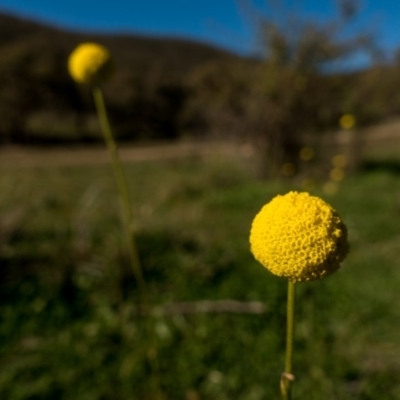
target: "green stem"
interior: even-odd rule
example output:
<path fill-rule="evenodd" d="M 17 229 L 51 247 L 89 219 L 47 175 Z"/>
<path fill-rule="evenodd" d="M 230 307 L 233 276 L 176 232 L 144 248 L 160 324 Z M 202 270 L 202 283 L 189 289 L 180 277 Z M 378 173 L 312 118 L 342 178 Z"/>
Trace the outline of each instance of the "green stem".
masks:
<path fill-rule="evenodd" d="M 125 230 L 127 237 L 128 249 L 134 274 L 138 284 L 140 307 L 139 311 L 144 311 L 146 318 L 146 327 L 148 336 L 151 343 L 146 355 L 152 370 L 151 383 L 157 394 L 157 399 L 162 398 L 159 379 L 159 366 L 158 364 L 156 338 L 154 332 L 153 320 L 147 318 L 149 311 L 149 301 L 148 303 L 146 284 L 143 275 L 139 257 L 137 249 L 134 231 L 134 221 L 130 197 L 125 173 L 121 163 L 116 144 L 112 132 L 108 117 L 104 100 L 100 87 L 93 87 L 93 93 L 94 99 L 104 139 L 111 157 L 113 169 L 120 198 L 124 219 Z"/>
<path fill-rule="evenodd" d="M 294 331 L 295 300 L 295 283 L 290 281 L 288 283 L 287 313 L 287 329 L 286 344 L 285 367 L 283 374 L 282 372 L 281 381 L 281 392 L 283 400 L 291 400 L 291 383 L 294 379 L 292 372 L 293 347 Z"/>
<path fill-rule="evenodd" d="M 126 178 L 119 156 L 116 144 L 112 133 L 105 105 L 101 89 L 98 87 L 93 87 L 93 93 L 94 99 L 104 139 L 111 157 L 115 177 L 118 191 L 120 196 L 121 204 L 124 217 L 125 230 L 127 235 L 128 249 L 134 274 L 136 279 L 141 297 L 146 297 L 146 288 L 136 244 L 134 229 L 133 215 L 130 197 Z"/>

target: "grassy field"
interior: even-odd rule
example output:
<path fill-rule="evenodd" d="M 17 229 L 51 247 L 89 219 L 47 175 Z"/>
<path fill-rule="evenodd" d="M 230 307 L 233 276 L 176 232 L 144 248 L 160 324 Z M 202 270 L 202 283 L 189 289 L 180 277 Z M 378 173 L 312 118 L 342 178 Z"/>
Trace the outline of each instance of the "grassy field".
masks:
<path fill-rule="evenodd" d="M 158 306 L 172 303 L 222 300 L 257 301 L 265 304 L 265 312 L 258 314 L 232 313 L 157 313 L 150 319 L 137 313 L 137 291 L 120 231 L 119 210 L 110 166 L 104 164 L 28 166 L 0 163 L 0 399 L 21 400 L 97 400 L 156 399 L 159 391 L 167 400 L 245 400 L 278 399 L 285 341 L 286 281 L 273 276 L 255 261 L 249 251 L 248 238 L 251 221 L 260 208 L 276 194 L 299 188 L 295 182 L 261 182 L 254 179 L 248 165 L 228 157 L 194 158 L 130 163 L 126 167 L 134 204 L 138 246 L 152 305 Z M 294 370 L 294 399 L 320 400 L 375 399 L 400 399 L 400 306 L 400 181 L 396 171 L 372 168 L 367 172 L 344 180 L 336 194 L 328 196 L 318 187 L 311 193 L 321 196 L 335 207 L 348 226 L 351 251 L 339 273 L 318 282 L 302 284 L 298 286 Z"/>

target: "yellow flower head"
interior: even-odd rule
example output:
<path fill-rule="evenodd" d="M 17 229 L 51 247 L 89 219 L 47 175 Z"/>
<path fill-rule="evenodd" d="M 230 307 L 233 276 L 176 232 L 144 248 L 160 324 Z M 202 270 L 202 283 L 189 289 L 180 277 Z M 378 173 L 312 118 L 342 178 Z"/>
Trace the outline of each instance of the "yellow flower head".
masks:
<path fill-rule="evenodd" d="M 284 196 L 278 195 L 263 207 L 253 221 L 250 234 L 251 251 L 257 260 L 273 274 L 287 278 L 293 282 L 309 281 L 321 278 L 334 272 L 340 267 L 340 263 L 345 257 L 348 251 L 347 230 L 336 211 L 321 199 L 304 192 L 290 192 Z"/>
<path fill-rule="evenodd" d="M 354 115 L 350 114 L 345 114 L 340 118 L 339 123 L 340 127 L 343 129 L 350 129 L 354 127 L 356 123 L 356 119 L 355 119 Z"/>
<path fill-rule="evenodd" d="M 76 82 L 95 86 L 108 79 L 114 71 L 114 63 L 111 54 L 105 47 L 96 43 L 82 43 L 76 47 L 70 55 L 68 61 L 68 69 L 71 76 Z"/>
<path fill-rule="evenodd" d="M 342 154 L 336 154 L 332 159 L 332 165 L 337 168 L 342 168 L 346 165 L 347 161 L 346 156 Z"/>
<path fill-rule="evenodd" d="M 284 163 L 281 169 L 282 174 L 285 176 L 293 176 L 295 173 L 296 169 L 295 164 L 287 162 L 289 163 Z"/>
<path fill-rule="evenodd" d="M 333 168 L 330 173 L 330 176 L 331 180 L 336 181 L 336 182 L 341 181 L 344 177 L 344 170 L 340 168 Z"/>
<path fill-rule="evenodd" d="M 310 147 L 303 147 L 300 151 L 299 155 L 301 159 L 301 160 L 306 161 L 310 161 L 314 156 L 314 150 Z"/>

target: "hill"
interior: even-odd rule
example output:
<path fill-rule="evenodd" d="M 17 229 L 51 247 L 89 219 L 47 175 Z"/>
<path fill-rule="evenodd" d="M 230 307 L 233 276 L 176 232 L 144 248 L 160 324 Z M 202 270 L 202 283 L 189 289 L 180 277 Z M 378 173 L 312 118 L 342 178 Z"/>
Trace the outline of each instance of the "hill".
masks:
<path fill-rule="evenodd" d="M 287 162 L 293 162 L 304 144 L 299 138 L 305 134 L 318 134 L 337 129 L 339 117 L 348 112 L 356 115 L 359 126 L 374 123 L 385 118 L 397 116 L 400 112 L 400 76 L 398 64 L 374 66 L 367 70 L 349 73 L 324 73 L 318 60 L 331 60 L 325 55 L 326 45 L 334 48 L 334 38 L 310 37 L 304 34 L 305 47 L 296 49 L 303 62 L 286 63 L 287 44 L 277 41 L 274 55 L 263 61 L 244 58 L 224 50 L 205 44 L 182 39 L 149 37 L 130 35 L 109 35 L 69 31 L 8 15 L 0 15 L 0 143 L 44 144 L 93 142 L 99 140 L 99 129 L 89 89 L 74 84 L 66 68 L 68 55 L 77 44 L 87 41 L 96 41 L 108 47 L 114 56 L 117 66 L 117 74 L 104 87 L 108 107 L 116 136 L 120 140 L 168 140 L 186 137 L 210 136 L 225 140 L 232 137 L 253 140 L 262 152 L 270 142 L 277 139 Z"/>
<path fill-rule="evenodd" d="M 87 32 L 75 32 L 66 30 L 10 15 L 0 13 L 0 46 L 25 40 L 44 39 L 57 44 L 61 49 L 70 51 L 77 43 L 91 40 L 103 43 L 109 47 L 121 65 L 129 65 L 140 71 L 155 63 L 161 65 L 176 75 L 187 72 L 202 63 L 217 59 L 233 59 L 239 57 L 232 53 L 205 43 L 176 38 L 160 37 L 152 37 L 130 34 L 110 34 L 106 35 Z"/>
<path fill-rule="evenodd" d="M 127 139 L 138 138 L 152 138 L 162 136 L 174 137 L 178 135 L 176 123 L 172 121 L 180 112 L 187 94 L 183 86 L 185 78 L 200 66 L 215 61 L 235 62 L 240 57 L 211 45 L 175 38 L 163 38 L 128 35 L 107 35 L 69 31 L 0 13 L 0 82 L 2 89 L 0 96 L 0 136 L 2 142 L 18 142 L 91 140 L 98 134 L 94 132 L 91 104 L 87 91 L 76 86 L 69 77 L 66 68 L 66 62 L 69 54 L 76 45 L 85 41 L 95 41 L 106 45 L 111 51 L 118 67 L 118 73 L 110 84 L 105 88 L 111 111 L 122 123 L 115 126 L 120 136 Z M 130 118 L 124 110 L 131 109 Z"/>

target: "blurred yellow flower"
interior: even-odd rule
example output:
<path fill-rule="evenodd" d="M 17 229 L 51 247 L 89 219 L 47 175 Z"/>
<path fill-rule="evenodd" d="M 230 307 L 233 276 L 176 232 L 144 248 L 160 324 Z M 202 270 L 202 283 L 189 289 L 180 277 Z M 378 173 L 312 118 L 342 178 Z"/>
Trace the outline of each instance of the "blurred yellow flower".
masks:
<path fill-rule="evenodd" d="M 342 168 L 346 165 L 347 161 L 346 156 L 342 154 L 336 154 L 332 159 L 332 165 L 337 168 Z"/>
<path fill-rule="evenodd" d="M 310 177 L 309 177 L 307 178 L 306 178 L 301 181 L 301 185 L 302 189 L 307 190 L 311 190 L 315 188 L 316 183 L 314 179 Z"/>
<path fill-rule="evenodd" d="M 296 168 L 294 164 L 289 162 L 287 163 L 285 163 L 282 165 L 281 172 L 284 176 L 292 176 L 295 174 Z"/>
<path fill-rule="evenodd" d="M 354 115 L 350 114 L 345 114 L 340 118 L 339 123 L 340 127 L 343 129 L 350 129 L 354 127 L 356 123 L 356 119 L 355 119 Z"/>
<path fill-rule="evenodd" d="M 324 193 L 328 194 L 326 195 L 331 195 L 335 194 L 338 190 L 338 185 L 336 182 L 328 181 L 328 182 L 324 184 L 323 189 Z"/>
<path fill-rule="evenodd" d="M 310 160 L 314 157 L 314 150 L 310 147 L 303 147 L 300 151 L 299 155 L 301 160 L 305 161 L 309 161 Z"/>
<path fill-rule="evenodd" d="M 70 55 L 68 61 L 68 69 L 70 74 L 75 81 L 82 84 L 87 84 L 93 86 L 95 86 L 108 79 L 114 71 L 114 63 L 111 55 L 107 48 L 97 43 L 82 43 L 76 47 Z"/>
<path fill-rule="evenodd" d="M 340 263 L 345 257 L 348 251 L 347 232 L 346 227 L 335 210 L 321 199 L 304 192 L 290 192 L 285 195 L 278 195 L 263 207 L 253 221 L 250 234 L 251 251 L 257 260 L 273 274 L 287 278 L 293 282 L 309 281 L 321 278 L 334 272 L 340 267 Z"/>
<path fill-rule="evenodd" d="M 335 182 L 341 181 L 344 177 L 344 173 L 343 169 L 339 168 L 333 168 L 330 173 L 330 177 L 332 181 L 337 181 Z"/>

